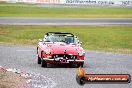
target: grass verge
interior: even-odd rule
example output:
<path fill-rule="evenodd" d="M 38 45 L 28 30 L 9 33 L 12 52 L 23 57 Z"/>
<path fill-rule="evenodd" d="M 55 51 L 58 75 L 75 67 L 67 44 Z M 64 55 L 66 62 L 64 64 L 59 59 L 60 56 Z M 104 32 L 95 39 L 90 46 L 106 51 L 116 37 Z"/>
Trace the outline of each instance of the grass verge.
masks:
<path fill-rule="evenodd" d="M 8 43 L 19 44 L 24 44 L 37 45 L 37 43 L 38 39 L 43 38 L 43 35 L 47 32 L 57 31 L 62 32 L 69 32 L 73 33 L 77 36 L 79 37 L 80 41 L 81 41 L 83 42 L 82 46 L 86 49 L 91 50 L 98 50 L 109 51 L 116 52 L 127 53 L 131 53 L 132 55 L 132 26 L 24 26 L 6 25 L 0 25 L 0 42 Z"/>
<path fill-rule="evenodd" d="M 41 7 L 37 5 L 31 4 L 30 6 L 30 4 L 14 3 L 0 3 L 0 15 L 1 17 L 5 16 L 14 17 L 48 17 L 57 18 L 55 17 L 60 18 L 132 18 L 132 9 L 130 8 L 62 8 L 56 7 L 52 8 L 48 7 Z"/>

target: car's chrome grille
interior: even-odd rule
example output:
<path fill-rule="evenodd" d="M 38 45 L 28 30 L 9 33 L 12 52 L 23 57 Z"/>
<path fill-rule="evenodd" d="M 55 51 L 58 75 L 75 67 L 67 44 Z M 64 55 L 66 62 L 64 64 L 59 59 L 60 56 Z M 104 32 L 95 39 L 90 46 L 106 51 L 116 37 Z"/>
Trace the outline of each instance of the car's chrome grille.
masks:
<path fill-rule="evenodd" d="M 65 59 L 77 59 L 77 55 L 65 54 L 53 54 L 52 57 L 53 58 L 63 57 Z"/>

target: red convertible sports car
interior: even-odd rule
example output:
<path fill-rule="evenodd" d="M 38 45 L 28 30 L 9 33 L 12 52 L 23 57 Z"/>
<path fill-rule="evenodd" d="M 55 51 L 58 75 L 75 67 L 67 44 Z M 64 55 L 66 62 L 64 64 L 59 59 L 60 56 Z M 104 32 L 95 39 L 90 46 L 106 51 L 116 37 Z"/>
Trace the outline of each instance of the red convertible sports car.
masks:
<path fill-rule="evenodd" d="M 41 67 L 47 67 L 47 63 L 58 64 L 76 64 L 78 68 L 79 66 L 83 67 L 84 63 L 85 52 L 81 46 L 81 44 L 78 39 L 78 37 L 77 37 L 71 33 L 54 32 L 49 32 L 45 34 L 43 39 L 40 39 L 37 47 L 38 63 L 39 64 L 41 64 Z"/>

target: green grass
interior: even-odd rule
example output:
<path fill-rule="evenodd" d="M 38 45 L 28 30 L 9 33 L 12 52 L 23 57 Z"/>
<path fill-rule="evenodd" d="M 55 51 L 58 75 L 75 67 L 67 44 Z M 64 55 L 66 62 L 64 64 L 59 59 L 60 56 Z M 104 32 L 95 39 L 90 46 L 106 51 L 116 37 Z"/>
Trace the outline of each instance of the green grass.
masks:
<path fill-rule="evenodd" d="M 4 25 L 0 25 L 0 42 L 6 43 L 21 44 L 37 45 L 37 43 L 38 39 L 43 38 L 43 35 L 47 32 L 57 31 L 64 32 L 69 32 L 73 33 L 78 36 L 81 42 L 83 42 L 83 44 L 82 44 L 85 49 L 92 50 L 99 50 L 108 51 L 117 52 L 128 53 L 132 53 L 132 26 L 22 26 Z"/>
<path fill-rule="evenodd" d="M 16 3 L 18 4 L 14 3 L 0 3 L 0 16 L 18 17 L 54 17 L 52 18 L 56 17 L 61 18 L 59 17 L 68 18 L 132 18 L 132 9 L 130 8 L 59 8 L 55 7 L 57 8 L 40 7 L 37 5 L 30 4 L 28 5 L 29 4 Z M 25 6 L 22 6 L 23 5 Z"/>

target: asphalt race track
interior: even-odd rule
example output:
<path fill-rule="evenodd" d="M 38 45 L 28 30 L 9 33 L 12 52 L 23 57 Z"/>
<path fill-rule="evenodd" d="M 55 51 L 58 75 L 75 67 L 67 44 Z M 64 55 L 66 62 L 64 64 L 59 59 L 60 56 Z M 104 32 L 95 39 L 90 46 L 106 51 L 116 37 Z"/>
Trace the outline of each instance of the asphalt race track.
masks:
<path fill-rule="evenodd" d="M 31 73 L 35 73 L 43 75 L 49 78 L 55 82 L 57 84 L 53 87 L 56 88 L 131 88 L 132 86 L 132 82 L 128 84 L 86 84 L 83 86 L 78 85 L 76 81 L 76 76 L 77 70 L 78 69 L 73 66 L 64 66 L 52 65 L 48 65 L 48 68 L 41 68 L 41 66 L 37 64 L 36 47 L 32 46 L 11 45 L 8 45 L 0 44 L 0 66 L 7 66 L 7 67 L 20 69 Z M 132 55 L 130 54 L 119 54 L 104 52 L 90 51 L 86 51 L 85 65 L 84 68 L 88 74 L 92 73 L 93 74 L 110 74 L 108 73 L 117 74 L 128 74 L 132 75 Z M 49 86 L 48 88 L 50 88 Z"/>
<path fill-rule="evenodd" d="M 31 18 L 27 17 L 0 17 L 0 24 L 9 25 L 132 25 L 132 18 L 35 18 L 29 17 Z"/>

